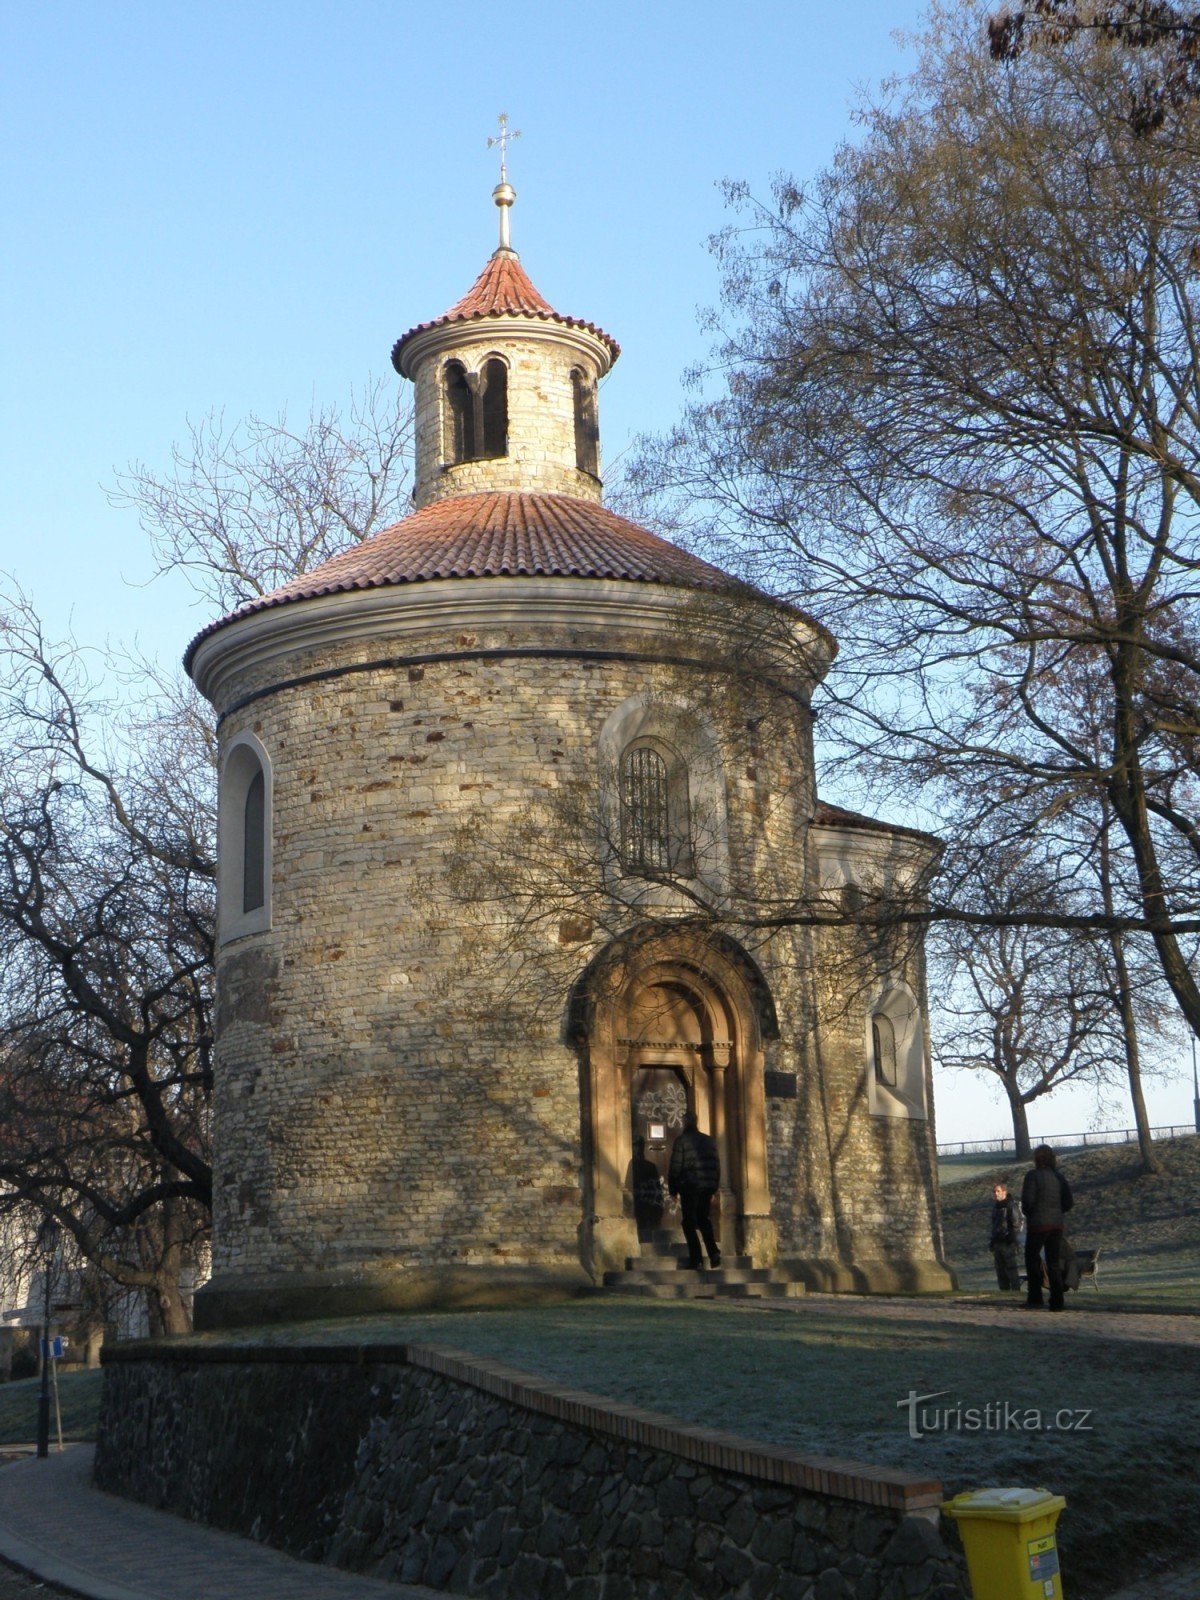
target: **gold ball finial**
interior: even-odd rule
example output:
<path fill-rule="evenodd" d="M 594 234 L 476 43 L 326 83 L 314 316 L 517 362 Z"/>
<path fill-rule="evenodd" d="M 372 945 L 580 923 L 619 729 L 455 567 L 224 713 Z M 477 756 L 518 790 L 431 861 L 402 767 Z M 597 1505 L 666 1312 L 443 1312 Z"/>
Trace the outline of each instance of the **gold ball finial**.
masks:
<path fill-rule="evenodd" d="M 500 134 L 488 138 L 487 144 L 489 149 L 498 145 L 500 152 L 500 181 L 493 191 L 492 199 L 499 210 L 499 250 L 511 251 L 509 212 L 516 198 L 515 189 L 508 183 L 506 161 L 509 142 L 521 136 L 520 130 L 509 129 L 507 113 L 501 112 L 498 117 Z"/>

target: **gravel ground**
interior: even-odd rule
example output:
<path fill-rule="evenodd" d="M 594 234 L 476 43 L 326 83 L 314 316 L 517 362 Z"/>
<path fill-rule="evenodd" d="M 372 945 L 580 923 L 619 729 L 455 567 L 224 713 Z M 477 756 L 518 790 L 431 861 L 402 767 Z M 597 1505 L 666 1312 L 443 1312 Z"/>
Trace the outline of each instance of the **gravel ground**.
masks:
<path fill-rule="evenodd" d="M 0 1561 L 0 1600 L 29 1600 L 30 1596 L 37 1594 L 44 1596 L 68 1596 L 69 1592 L 31 1578 Z"/>

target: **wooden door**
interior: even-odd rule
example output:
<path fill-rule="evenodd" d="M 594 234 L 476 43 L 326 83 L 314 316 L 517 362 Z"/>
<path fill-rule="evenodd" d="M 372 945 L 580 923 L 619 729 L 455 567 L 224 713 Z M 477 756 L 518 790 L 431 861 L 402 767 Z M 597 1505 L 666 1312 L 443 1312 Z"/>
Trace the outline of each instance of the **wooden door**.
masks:
<path fill-rule="evenodd" d="M 631 1183 L 639 1238 L 646 1239 L 656 1228 L 673 1226 L 678 1216 L 678 1202 L 670 1198 L 667 1181 L 671 1152 L 676 1137 L 683 1131 L 684 1119 L 691 1106 L 688 1082 L 683 1070 L 668 1064 L 655 1064 L 638 1067 L 633 1074 L 631 1093 L 632 1131 L 632 1160 Z"/>

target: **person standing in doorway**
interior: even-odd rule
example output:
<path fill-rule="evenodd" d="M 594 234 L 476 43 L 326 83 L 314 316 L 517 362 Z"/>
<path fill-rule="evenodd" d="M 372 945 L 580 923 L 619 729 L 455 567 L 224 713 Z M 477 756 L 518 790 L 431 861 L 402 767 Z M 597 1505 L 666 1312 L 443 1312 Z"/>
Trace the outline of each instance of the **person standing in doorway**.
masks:
<path fill-rule="evenodd" d="M 701 1237 L 712 1268 L 720 1266 L 721 1255 L 716 1242 L 710 1215 L 712 1199 L 720 1184 L 720 1160 L 715 1140 L 699 1130 L 695 1114 L 685 1115 L 683 1132 L 676 1139 L 672 1150 L 668 1174 L 668 1191 L 680 1200 L 682 1225 L 689 1253 L 689 1266 L 697 1271 L 702 1266 Z"/>
<path fill-rule="evenodd" d="M 1019 1225 L 1016 1200 L 1009 1195 L 1005 1183 L 996 1183 L 993 1188 L 993 1200 L 990 1229 L 990 1247 L 994 1258 L 999 1288 L 1003 1290 L 1019 1290 L 1021 1283 L 1017 1252 Z"/>
<path fill-rule="evenodd" d="M 1057 1171 L 1055 1152 L 1047 1144 L 1034 1150 L 1034 1167 L 1025 1175 L 1021 1200 L 1027 1228 L 1025 1259 L 1027 1278 L 1026 1308 L 1042 1307 L 1042 1258 L 1044 1254 L 1049 1290 L 1049 1308 L 1052 1312 L 1064 1309 L 1064 1290 L 1061 1259 L 1066 1212 L 1072 1208 L 1073 1198 L 1067 1180 Z"/>

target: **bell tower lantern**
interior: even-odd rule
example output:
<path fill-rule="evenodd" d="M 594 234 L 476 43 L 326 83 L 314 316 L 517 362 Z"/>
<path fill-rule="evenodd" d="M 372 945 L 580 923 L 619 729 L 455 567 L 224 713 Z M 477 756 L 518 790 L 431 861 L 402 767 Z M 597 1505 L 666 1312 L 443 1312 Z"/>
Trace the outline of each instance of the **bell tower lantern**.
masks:
<path fill-rule="evenodd" d="M 413 328 L 399 339 L 392 350 L 393 366 L 416 385 L 416 460 L 414 500 L 418 508 L 440 499 L 476 492 L 511 490 L 560 493 L 597 502 L 602 499 L 597 400 L 598 384 L 620 354 L 615 340 L 592 324 L 557 313 L 534 287 L 510 241 L 510 211 L 516 197 L 501 161 L 501 180 L 492 194 L 499 213 L 499 244 L 468 293 L 440 317 Z"/>

